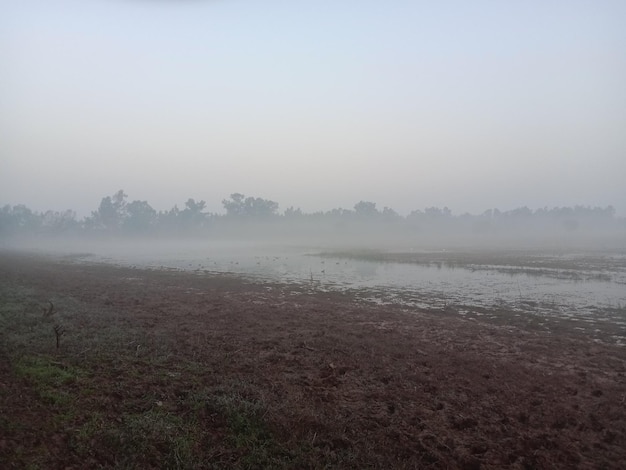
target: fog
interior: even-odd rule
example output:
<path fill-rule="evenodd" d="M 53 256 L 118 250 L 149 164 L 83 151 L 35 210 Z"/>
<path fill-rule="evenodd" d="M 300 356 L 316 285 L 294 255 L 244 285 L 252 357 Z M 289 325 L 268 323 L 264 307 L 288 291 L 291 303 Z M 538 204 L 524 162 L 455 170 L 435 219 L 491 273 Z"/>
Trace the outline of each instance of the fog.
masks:
<path fill-rule="evenodd" d="M 616 216 L 613 207 L 565 207 L 533 210 L 524 207 L 509 211 L 491 209 L 478 214 L 455 214 L 446 207 L 417 209 L 403 217 L 387 206 L 380 210 L 375 202 L 359 201 L 350 209 L 337 208 L 326 212 L 307 213 L 291 207 L 281 210 L 278 202 L 236 193 L 221 201 L 225 213 L 208 213 L 206 201 L 189 199 L 183 207 L 156 212 L 147 201 L 130 201 L 122 190 L 104 198 L 90 216 L 80 218 L 73 212 L 33 211 L 24 205 L 5 206 L 0 209 L 0 249 L 20 250 L 53 256 L 69 263 L 105 263 L 135 268 L 182 271 L 201 276 L 233 276 L 244 279 L 297 292 L 350 292 L 364 302 L 388 303 L 468 315 L 538 315 L 542 318 L 575 319 L 589 334 L 608 333 L 612 325 L 623 325 L 626 293 L 626 219 Z M 612 332 L 617 343 L 626 342 L 626 336 Z"/>
<path fill-rule="evenodd" d="M 604 296 L 598 302 L 610 309 L 622 303 L 626 233 L 626 113 L 626 31 L 624 2 L 442 2 L 302 1 L 91 1 L 0 0 L 0 68 L 0 248 L 35 250 L 95 261 L 251 276 L 261 280 L 315 284 L 315 288 L 369 288 L 370 292 L 391 293 L 438 302 L 483 305 L 476 292 L 491 292 L 488 302 L 508 301 L 525 286 L 529 297 L 543 298 L 551 292 L 580 301 L 567 307 L 584 314 L 584 297 Z M 585 282 L 583 290 L 568 282 Z M 493 273 L 494 279 L 471 273 Z"/>
<path fill-rule="evenodd" d="M 361 200 L 350 209 L 336 208 L 329 211 L 308 213 L 290 206 L 285 209 L 276 201 L 235 193 L 221 201 L 225 213 L 209 213 L 206 201 L 189 198 L 181 209 L 176 205 L 168 210 L 156 211 L 148 201 L 137 200 L 131 201 L 122 189 L 112 195 L 103 197 L 98 207 L 85 217 L 79 217 L 74 210 L 36 212 L 24 205 L 6 205 L 0 208 L 0 240 L 8 244 L 31 244 L 95 242 L 177 240 L 183 245 L 188 239 L 209 242 L 238 241 L 289 246 L 325 247 L 331 249 L 381 249 L 389 251 L 404 251 L 431 249 L 477 249 L 481 248 L 520 249 L 560 249 L 596 250 L 609 249 L 622 250 L 626 248 L 626 218 L 616 216 L 614 207 L 560 207 L 531 210 L 527 206 L 504 212 L 497 209 L 488 209 L 479 214 L 455 214 L 450 209 L 433 207 L 413 210 L 405 217 L 389 207 L 379 208 L 375 202 Z"/>
<path fill-rule="evenodd" d="M 366 468 L 389 462 L 388 468 L 616 468 L 625 460 L 626 268 L 626 0 L 375 0 L 0 0 L 0 346 L 2 374 L 0 459 L 11 467 Z"/>
<path fill-rule="evenodd" d="M 478 217 L 459 217 L 447 216 L 447 220 L 429 224 L 399 218 L 393 221 L 359 220 L 338 221 L 318 215 L 309 220 L 303 215 L 301 220 L 288 220 L 283 216 L 261 221 L 222 218 L 212 221 L 213 226 L 184 233 L 134 234 L 76 231 L 72 234 L 35 234 L 0 238 L 0 249 L 20 250 L 56 258 L 65 263 L 103 263 L 141 269 L 173 270 L 199 276 L 233 276 L 275 289 L 296 294 L 304 290 L 309 293 L 348 292 L 359 301 L 401 305 L 407 308 L 450 313 L 476 318 L 497 319 L 509 315 L 539 318 L 541 328 L 549 328 L 550 322 L 564 320 L 576 322 L 577 328 L 591 336 L 609 336 L 618 344 L 626 344 L 624 332 L 624 308 L 626 304 L 626 229 L 623 219 L 589 220 L 583 217 L 533 224 L 531 220 L 500 222 Z M 146 274 L 137 270 L 139 278 Z"/>
<path fill-rule="evenodd" d="M 520 208 L 615 207 L 616 216 L 625 217 L 626 129 L 625 2 L 440 2 L 304 1 L 300 2 L 99 0 L 89 1 L 0 0 L 0 205 L 24 205 L 36 212 L 74 210 L 79 218 L 91 216 L 103 196 L 124 187 L 132 199 L 147 200 L 158 213 L 192 198 L 206 201 L 205 213 L 223 213 L 222 199 L 236 190 L 282 203 L 309 214 L 347 208 L 362 200 L 392 208 L 404 218 L 416 209 L 449 207 L 454 214 L 480 214 L 492 207 L 507 212 Z M 328 231 L 309 220 L 293 231 L 315 233 Z M 461 232 L 472 233 L 472 223 Z"/>

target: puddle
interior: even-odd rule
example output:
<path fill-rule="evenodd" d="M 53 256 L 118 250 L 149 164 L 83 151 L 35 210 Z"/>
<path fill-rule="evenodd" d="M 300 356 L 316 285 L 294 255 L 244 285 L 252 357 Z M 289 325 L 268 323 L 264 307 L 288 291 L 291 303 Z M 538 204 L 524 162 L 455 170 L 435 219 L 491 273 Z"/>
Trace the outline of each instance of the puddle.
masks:
<path fill-rule="evenodd" d="M 147 247 L 127 253 L 101 253 L 94 258 L 118 264 L 165 269 L 178 269 L 202 274 L 225 273 L 241 275 L 261 281 L 295 284 L 321 291 L 353 291 L 363 300 L 383 304 L 391 303 L 426 309 L 451 309 L 468 314 L 510 312 L 574 320 L 591 325 L 610 323 L 616 327 L 621 341 L 626 339 L 626 259 L 622 253 L 582 254 L 574 253 L 556 258 L 550 254 L 519 254 L 499 262 L 493 253 L 486 253 L 481 265 L 481 253 L 463 254 L 446 253 L 444 261 L 435 261 L 431 253 L 427 262 L 408 262 L 398 255 L 391 260 L 372 260 L 326 254 L 319 256 L 313 248 L 286 248 L 222 243 L 184 246 L 155 251 Z"/>

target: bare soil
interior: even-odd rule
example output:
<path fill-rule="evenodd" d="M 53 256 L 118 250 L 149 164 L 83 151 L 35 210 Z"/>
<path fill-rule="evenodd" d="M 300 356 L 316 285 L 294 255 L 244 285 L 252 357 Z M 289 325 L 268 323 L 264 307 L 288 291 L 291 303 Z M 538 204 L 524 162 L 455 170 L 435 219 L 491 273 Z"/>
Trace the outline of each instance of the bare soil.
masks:
<path fill-rule="evenodd" d="M 621 469 L 626 461 L 626 348 L 584 336 L 564 322 L 547 331 L 532 328 L 532 323 L 497 321 L 463 318 L 444 311 L 426 311 L 361 303 L 349 294 L 328 294 L 296 286 L 255 283 L 237 278 L 91 264 L 0 251 L 0 459 L 3 468 L 246 468 Z M 56 348 L 55 326 L 61 327 L 60 348 Z M 52 314 L 43 313 L 50 300 L 55 306 Z"/>

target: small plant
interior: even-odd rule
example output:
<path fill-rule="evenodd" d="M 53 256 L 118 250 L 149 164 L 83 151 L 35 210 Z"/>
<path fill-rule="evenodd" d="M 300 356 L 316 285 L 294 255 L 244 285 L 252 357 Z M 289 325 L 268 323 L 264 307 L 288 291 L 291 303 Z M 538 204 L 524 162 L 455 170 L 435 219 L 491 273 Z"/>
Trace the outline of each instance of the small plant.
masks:
<path fill-rule="evenodd" d="M 60 337 L 64 335 L 65 331 L 65 329 L 62 325 L 58 324 L 54 326 L 54 330 L 56 338 L 56 349 L 58 350 L 60 347 Z"/>
<path fill-rule="evenodd" d="M 58 350 L 60 347 L 60 339 L 65 333 L 65 329 L 60 323 L 56 323 L 53 329 L 55 334 L 56 340 L 56 349 Z M 45 308 L 46 307 L 42 308 L 43 314 L 44 319 L 52 317 L 56 312 L 53 302 L 49 301 L 49 307 Z"/>

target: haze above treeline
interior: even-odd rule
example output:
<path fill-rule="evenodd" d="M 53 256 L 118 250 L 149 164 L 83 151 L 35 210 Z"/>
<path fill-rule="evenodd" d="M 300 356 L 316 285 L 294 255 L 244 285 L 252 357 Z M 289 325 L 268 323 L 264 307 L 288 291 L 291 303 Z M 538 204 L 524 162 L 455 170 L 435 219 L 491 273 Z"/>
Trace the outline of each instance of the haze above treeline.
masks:
<path fill-rule="evenodd" d="M 560 2 L 530 1 L 507 2 L 454 0 L 447 2 L 393 1 L 153 1 L 0 0 L 0 204 L 23 205 L 37 211 L 72 209 L 82 218 L 97 208 L 101 198 L 122 187 L 160 211 L 178 203 L 182 211 L 187 197 L 205 198 L 205 211 L 222 212 L 221 200 L 235 190 L 281 202 L 281 214 L 290 204 L 307 212 L 343 207 L 351 210 L 360 200 L 376 202 L 379 212 L 387 205 L 405 217 L 413 210 L 433 206 L 477 214 L 494 207 L 502 209 L 614 205 L 618 217 L 626 217 L 626 112 L 626 2 L 613 0 Z"/>
<path fill-rule="evenodd" d="M 531 209 L 523 207 L 507 211 L 488 209 L 480 214 L 453 214 L 449 208 L 430 207 L 411 211 L 407 216 L 401 216 L 392 207 L 379 208 L 375 202 L 361 200 L 350 209 L 338 208 L 323 212 L 306 213 L 292 206 L 282 210 L 278 202 L 235 192 L 221 201 L 225 212 L 220 214 L 206 211 L 206 201 L 189 198 L 182 208 L 175 206 L 168 210 L 157 211 L 145 200 L 130 200 L 122 189 L 110 196 L 103 197 L 98 208 L 86 217 L 78 218 L 73 210 L 36 212 L 23 205 L 4 205 L 0 210 L 0 239 L 5 240 L 81 238 L 87 239 L 124 238 L 176 238 L 185 237 L 215 239 L 318 241 L 334 240 L 345 245 L 368 241 L 388 244 L 428 244 L 450 242 L 469 245 L 476 241 L 499 240 L 534 242 L 547 241 L 555 242 L 592 241 L 621 245 L 626 239 L 626 218 L 616 217 L 614 208 L 581 206 Z"/>

